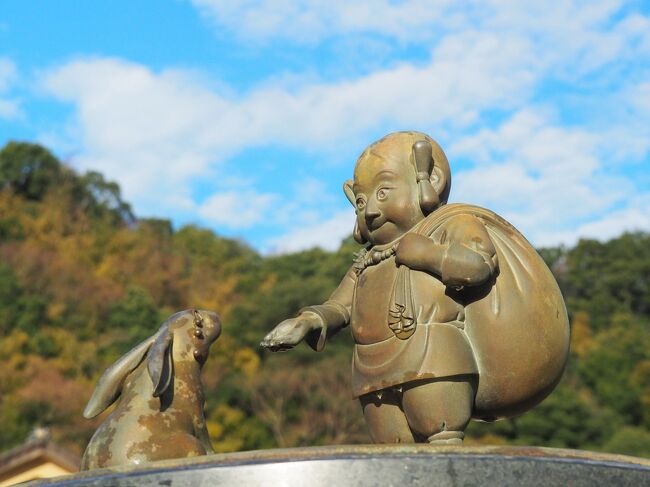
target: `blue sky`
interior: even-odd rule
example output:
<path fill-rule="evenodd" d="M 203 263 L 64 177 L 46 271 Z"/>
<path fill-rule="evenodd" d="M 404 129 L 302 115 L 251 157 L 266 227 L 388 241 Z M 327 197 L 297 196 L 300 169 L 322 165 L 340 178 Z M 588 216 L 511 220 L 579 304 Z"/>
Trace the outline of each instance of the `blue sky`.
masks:
<path fill-rule="evenodd" d="M 438 139 L 450 159 L 453 175 L 451 200 L 478 204 L 497 211 L 522 230 L 537 245 L 573 244 L 580 237 L 607 239 L 625 230 L 650 229 L 650 3 L 612 0 L 594 1 L 521 2 L 514 0 L 356 0 L 262 0 L 50 1 L 3 0 L 0 4 L 0 145 L 14 139 L 42 142 L 77 170 L 98 170 L 119 183 L 139 216 L 170 217 L 177 226 L 194 222 L 223 235 L 242 238 L 263 252 L 286 252 L 318 245 L 332 250 L 351 231 L 354 214 L 340 188 L 350 176 L 356 159 L 367 144 L 394 130 L 419 129 Z"/>

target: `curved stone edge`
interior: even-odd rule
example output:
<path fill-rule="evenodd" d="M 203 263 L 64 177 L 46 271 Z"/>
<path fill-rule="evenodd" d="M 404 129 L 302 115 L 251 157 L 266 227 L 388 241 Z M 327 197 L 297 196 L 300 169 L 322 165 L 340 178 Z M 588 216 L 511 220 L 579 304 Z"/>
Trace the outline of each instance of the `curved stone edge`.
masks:
<path fill-rule="evenodd" d="M 413 457 L 437 455 L 482 458 L 490 457 L 550 460 L 597 464 L 607 466 L 632 468 L 650 473 L 650 459 L 622 455 L 588 451 L 540 447 L 490 446 L 440 446 L 418 445 L 339 445 L 331 446 L 260 450 L 218 454 L 153 462 L 138 466 L 123 466 L 82 472 L 72 475 L 31 482 L 23 485 L 29 486 L 62 485 L 75 484 L 85 479 L 99 479 L 136 473 L 141 474 L 215 467 L 230 467 L 240 465 L 247 465 L 347 458 L 365 458 L 381 456 L 409 456 Z"/>

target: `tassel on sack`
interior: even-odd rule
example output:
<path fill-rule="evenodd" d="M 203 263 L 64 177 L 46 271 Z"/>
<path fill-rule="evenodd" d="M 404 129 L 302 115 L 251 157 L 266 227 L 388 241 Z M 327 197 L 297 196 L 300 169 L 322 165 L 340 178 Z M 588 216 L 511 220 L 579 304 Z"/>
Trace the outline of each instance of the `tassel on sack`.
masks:
<path fill-rule="evenodd" d="M 393 303 L 389 310 L 388 322 L 388 326 L 398 339 L 405 340 L 414 334 L 417 325 L 415 313 L 415 308 L 411 288 L 411 273 L 407 266 L 401 266 L 397 272 L 398 272 L 392 293 L 393 299 Z"/>

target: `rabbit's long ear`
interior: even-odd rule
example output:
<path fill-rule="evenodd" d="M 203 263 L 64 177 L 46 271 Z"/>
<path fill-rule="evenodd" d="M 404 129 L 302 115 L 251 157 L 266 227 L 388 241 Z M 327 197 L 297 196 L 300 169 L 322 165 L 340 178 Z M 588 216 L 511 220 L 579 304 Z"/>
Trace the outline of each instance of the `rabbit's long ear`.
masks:
<path fill-rule="evenodd" d="M 147 361 L 148 371 L 154 387 L 153 396 L 158 397 L 162 395 L 172 382 L 173 372 L 172 353 L 173 333 L 169 328 L 168 322 L 161 331 L 151 347 L 149 352 Z"/>
<path fill-rule="evenodd" d="M 125 379 L 142 361 L 157 336 L 156 334 L 142 342 L 122 357 L 104 372 L 97 385 L 83 413 L 84 418 L 90 419 L 96 416 L 102 412 L 114 402 L 120 396 Z"/>

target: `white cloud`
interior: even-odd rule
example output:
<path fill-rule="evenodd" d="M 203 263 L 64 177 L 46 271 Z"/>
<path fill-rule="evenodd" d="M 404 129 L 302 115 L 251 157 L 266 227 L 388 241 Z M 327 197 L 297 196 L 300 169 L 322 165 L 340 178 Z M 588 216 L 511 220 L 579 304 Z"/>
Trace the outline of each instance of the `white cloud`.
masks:
<path fill-rule="evenodd" d="M 633 88 L 632 99 L 637 108 L 641 111 L 645 112 L 646 116 L 650 118 L 650 81 L 641 83 Z"/>
<path fill-rule="evenodd" d="M 569 0 L 554 2 L 522 2 L 518 0 L 356 0 L 352 2 L 345 0 L 191 0 L 201 13 L 212 22 L 219 33 L 225 31 L 239 38 L 262 42 L 281 39 L 299 43 L 317 44 L 333 37 L 357 36 L 366 34 L 384 36 L 402 43 L 430 44 L 434 41 L 471 30 L 478 32 L 502 32 L 511 37 L 525 37 L 537 45 L 536 58 L 543 62 L 562 62 L 574 74 L 624 56 L 632 59 L 640 50 L 647 53 L 650 49 L 650 26 L 647 18 L 635 13 L 624 16 L 609 29 L 604 28 L 625 4 L 624 0 Z"/>
<path fill-rule="evenodd" d="M 270 211 L 277 199 L 277 195 L 267 194 L 258 194 L 251 191 L 230 191 L 215 194 L 211 196 L 198 207 L 198 213 L 208 222 L 219 225 L 225 225 L 234 229 L 246 228 L 263 220 Z"/>
<path fill-rule="evenodd" d="M 387 0 L 358 0 L 353 2 L 342 0 L 255 0 L 233 1 L 211 0 L 191 0 L 194 5 L 219 28 L 225 27 L 237 35 L 262 40 L 277 37 L 306 42 L 313 42 L 332 35 L 363 32 L 380 33 L 402 39 L 411 39 L 416 35 L 426 38 L 430 37 L 425 27 L 442 23 L 441 12 L 450 14 L 455 10 L 453 1 L 445 0 L 408 0 L 397 3 Z"/>
<path fill-rule="evenodd" d="M 0 98 L 0 118 L 8 119 L 12 119 L 18 116 L 20 113 L 19 107 L 17 102 L 12 100 L 8 100 Z"/>
<path fill-rule="evenodd" d="M 10 59 L 6 58 L 0 58 L 0 92 L 6 91 L 14 80 L 16 76 L 16 68 L 14 63 Z"/>
<path fill-rule="evenodd" d="M 354 211 L 351 209 L 338 212 L 323 221 L 315 222 L 309 225 L 303 225 L 277 238 L 270 239 L 265 243 L 264 250 L 268 253 L 288 253 L 315 247 L 319 247 L 328 250 L 334 250 L 338 248 L 342 240 L 352 233 L 355 217 Z"/>
<path fill-rule="evenodd" d="M 0 118 L 8 119 L 12 119 L 17 117 L 21 114 L 18 101 L 13 99 L 7 98 L 5 94 L 13 85 L 17 76 L 15 64 L 9 58 L 0 58 Z"/>
<path fill-rule="evenodd" d="M 239 96 L 217 92 L 189 73 L 172 70 L 155 73 L 144 66 L 116 59 L 81 59 L 62 66 L 48 73 L 43 81 L 44 88 L 54 96 L 75 105 L 77 128 L 71 132 L 80 134 L 82 149 L 74 161 L 78 167 L 98 169 L 122 185 L 125 195 L 141 213 L 166 212 L 172 209 L 161 195 L 191 198 L 189 182 L 197 178 L 210 180 L 220 163 L 243 148 L 273 143 L 308 149 L 327 149 L 338 142 L 381 127 L 388 119 L 407 126 L 436 124 L 462 126 L 472 121 L 484 109 L 510 105 L 524 98 L 533 81 L 525 66 L 531 54 L 526 43 L 507 42 L 495 35 L 480 38 L 472 34 L 443 43 L 433 52 L 431 62 L 422 68 L 405 64 L 345 82 L 310 84 L 289 91 L 282 86 L 264 86 Z"/>
<path fill-rule="evenodd" d="M 633 190 L 632 183 L 608 170 L 609 162 L 608 139 L 584 129 L 572 129 L 555 125 L 546 114 L 526 110 L 516 114 L 496 129 L 487 129 L 458 141 L 450 150 L 450 154 L 467 157 L 477 162 L 472 169 L 458 173 L 452 193 L 453 200 L 473 203 L 488 207 L 500 213 L 539 245 L 562 242 L 573 243 L 580 231 L 592 233 L 612 220 L 603 217 L 616 204 L 625 204 Z M 634 229 L 632 217 L 639 212 L 626 210 L 627 217 L 618 221 L 616 229 Z M 579 226 L 574 223 L 585 220 L 595 222 Z M 641 219 L 636 221 L 642 228 L 647 220 Z"/>
<path fill-rule="evenodd" d="M 598 217 L 594 220 L 577 226 L 569 230 L 558 232 L 552 232 L 546 235 L 541 235 L 535 243 L 539 246 L 552 246 L 562 243 L 572 247 L 580 238 L 587 238 L 605 241 L 618 236 L 624 232 L 644 231 L 647 232 L 650 228 L 650 202 L 643 205 L 637 205 L 637 203 L 633 203 L 634 206 L 630 206 L 622 210 L 618 210 Z"/>
<path fill-rule="evenodd" d="M 229 139 L 242 136 L 228 131 L 226 121 L 222 119 L 227 103 L 221 98 L 177 71 L 166 71 L 156 75 L 144 66 L 113 59 L 87 59 L 73 62 L 49 73 L 43 81 L 46 90 L 60 99 L 74 103 L 77 110 L 75 134 L 80 134 L 81 154 L 73 159 L 79 168 L 100 170 L 110 178 L 119 181 L 127 198 L 136 203 L 136 207 L 145 212 L 169 211 L 168 197 L 172 195 L 181 199 L 191 199 L 189 182 L 198 177 L 209 177 L 211 173 L 210 162 L 226 156 L 230 143 Z M 214 128 L 224 128 L 222 134 Z"/>

